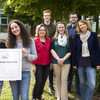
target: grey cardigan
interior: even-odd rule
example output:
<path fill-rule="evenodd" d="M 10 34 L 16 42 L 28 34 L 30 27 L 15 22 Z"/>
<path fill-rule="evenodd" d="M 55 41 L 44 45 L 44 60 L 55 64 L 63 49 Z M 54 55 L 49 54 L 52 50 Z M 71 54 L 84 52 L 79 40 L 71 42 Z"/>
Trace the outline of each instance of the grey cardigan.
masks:
<path fill-rule="evenodd" d="M 29 48 L 25 48 L 26 51 L 27 51 L 28 57 L 26 59 L 22 54 L 22 71 L 30 71 L 31 65 L 31 61 L 38 59 L 37 58 L 37 56 L 36 47 L 33 39 L 30 40 L 32 40 L 31 44 Z M 23 42 L 21 41 L 16 41 L 17 46 L 14 48 L 20 48 L 20 49 L 24 48 L 23 46 Z"/>

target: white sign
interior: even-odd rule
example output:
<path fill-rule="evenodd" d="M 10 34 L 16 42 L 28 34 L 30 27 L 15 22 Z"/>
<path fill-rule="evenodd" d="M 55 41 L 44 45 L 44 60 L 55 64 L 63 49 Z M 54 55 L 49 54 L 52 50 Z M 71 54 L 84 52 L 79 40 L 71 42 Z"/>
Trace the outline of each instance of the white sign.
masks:
<path fill-rule="evenodd" d="M 7 80 L 21 80 L 22 74 L 22 49 L 0 49 L 0 81 Z"/>

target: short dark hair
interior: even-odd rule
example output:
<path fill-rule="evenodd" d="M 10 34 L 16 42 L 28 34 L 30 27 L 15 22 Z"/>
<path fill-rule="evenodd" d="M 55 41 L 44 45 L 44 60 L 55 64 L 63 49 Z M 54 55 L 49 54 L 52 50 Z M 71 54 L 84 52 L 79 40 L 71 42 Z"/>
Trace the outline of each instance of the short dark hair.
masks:
<path fill-rule="evenodd" d="M 72 12 L 71 14 L 70 12 L 69 19 L 71 16 L 72 15 L 76 14 L 78 18 L 78 14 L 76 12 Z"/>

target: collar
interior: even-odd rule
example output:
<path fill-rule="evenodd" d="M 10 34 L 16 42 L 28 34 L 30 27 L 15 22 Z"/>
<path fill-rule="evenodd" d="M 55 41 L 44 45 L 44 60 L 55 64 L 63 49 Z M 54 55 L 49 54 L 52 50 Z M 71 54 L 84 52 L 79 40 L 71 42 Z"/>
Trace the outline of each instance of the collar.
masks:
<path fill-rule="evenodd" d="M 71 28 L 76 28 L 77 27 L 77 23 L 74 27 L 71 26 L 73 25 L 68 26 Z"/>
<path fill-rule="evenodd" d="M 49 25 L 47 25 L 43 22 L 44 25 L 47 26 L 51 26 L 52 24 L 52 23 L 51 21 Z"/>

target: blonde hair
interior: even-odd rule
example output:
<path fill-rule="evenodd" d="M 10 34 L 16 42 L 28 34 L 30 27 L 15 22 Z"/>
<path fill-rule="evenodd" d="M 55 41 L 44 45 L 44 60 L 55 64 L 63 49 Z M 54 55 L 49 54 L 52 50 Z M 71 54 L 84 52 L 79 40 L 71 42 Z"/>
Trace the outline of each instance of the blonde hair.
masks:
<path fill-rule="evenodd" d="M 51 16 L 51 11 L 49 10 L 45 10 L 44 9 L 43 14 L 46 13 L 50 13 Z"/>
<path fill-rule="evenodd" d="M 44 27 L 46 32 L 46 36 L 45 37 L 49 36 L 48 35 L 48 31 L 46 27 L 45 28 L 44 24 L 39 24 L 41 25 L 37 25 L 36 30 L 36 34 L 35 35 L 36 37 L 39 36 L 39 29 L 42 27 Z"/>
<path fill-rule="evenodd" d="M 76 30 L 79 35 L 81 32 L 81 30 L 79 24 L 80 22 L 86 24 L 87 28 L 87 31 L 88 29 L 91 33 L 91 27 L 90 23 L 86 20 L 83 19 L 83 20 L 78 21 Z"/>
<path fill-rule="evenodd" d="M 63 21 L 59 21 L 57 24 L 56 31 L 54 35 L 53 39 L 58 39 L 58 33 L 59 35 L 58 28 L 58 24 L 63 24 L 65 28 L 65 34 L 67 38 L 69 38 L 68 31 L 66 25 Z"/>

